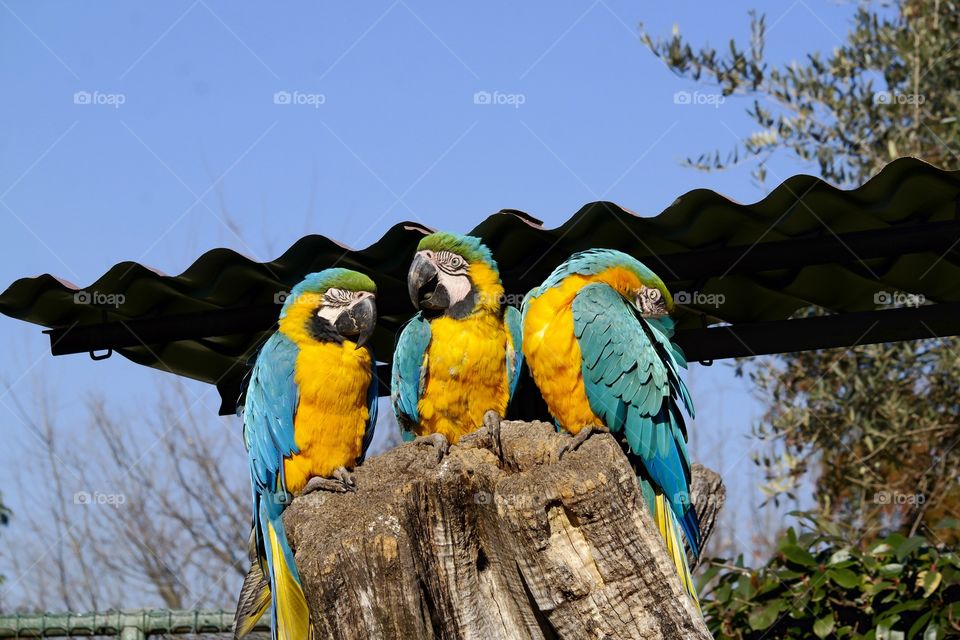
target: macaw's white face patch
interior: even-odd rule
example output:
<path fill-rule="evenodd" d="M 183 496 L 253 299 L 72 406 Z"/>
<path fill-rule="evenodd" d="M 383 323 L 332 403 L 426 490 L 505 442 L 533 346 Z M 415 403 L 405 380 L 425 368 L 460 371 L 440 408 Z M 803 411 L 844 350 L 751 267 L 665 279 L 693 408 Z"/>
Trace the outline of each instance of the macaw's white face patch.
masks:
<path fill-rule="evenodd" d="M 324 292 L 320 306 L 316 312 L 317 317 L 323 318 L 333 324 L 344 310 L 353 306 L 362 299 L 374 296 L 371 294 L 332 287 Z"/>
<path fill-rule="evenodd" d="M 453 252 L 445 250 L 438 251 L 424 250 L 419 253 L 436 268 L 437 285 L 436 290 L 448 309 L 467 299 L 473 289 L 469 274 L 469 264 L 465 258 Z"/>
<path fill-rule="evenodd" d="M 471 290 L 472 285 L 468 274 L 469 264 L 462 256 L 450 251 L 439 251 L 434 254 L 434 261 L 437 267 L 439 284 L 446 290 L 450 307 L 466 299 Z"/>
<path fill-rule="evenodd" d="M 377 321 L 375 294 L 367 291 L 355 291 L 339 288 L 329 288 L 320 297 L 320 303 L 312 311 L 308 326 L 308 332 L 319 342 L 333 342 L 340 343 L 347 337 L 353 338 L 357 348 L 363 346 L 372 335 Z"/>
<path fill-rule="evenodd" d="M 441 272 L 439 276 L 439 283 L 446 289 L 449 299 L 449 306 L 453 306 L 467 298 L 471 291 L 472 287 L 471 281 L 467 275 L 455 275 L 445 274 Z"/>

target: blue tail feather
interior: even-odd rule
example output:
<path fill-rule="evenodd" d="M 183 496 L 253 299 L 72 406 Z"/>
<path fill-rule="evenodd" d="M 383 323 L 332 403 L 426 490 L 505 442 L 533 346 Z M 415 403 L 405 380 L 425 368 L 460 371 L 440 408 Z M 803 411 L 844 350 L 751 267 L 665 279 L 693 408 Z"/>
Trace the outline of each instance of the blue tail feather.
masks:
<path fill-rule="evenodd" d="M 686 513 L 678 514 L 678 520 L 694 557 L 698 558 L 700 554 L 700 547 L 701 536 L 698 516 L 694 507 L 691 504 L 687 509 Z"/>

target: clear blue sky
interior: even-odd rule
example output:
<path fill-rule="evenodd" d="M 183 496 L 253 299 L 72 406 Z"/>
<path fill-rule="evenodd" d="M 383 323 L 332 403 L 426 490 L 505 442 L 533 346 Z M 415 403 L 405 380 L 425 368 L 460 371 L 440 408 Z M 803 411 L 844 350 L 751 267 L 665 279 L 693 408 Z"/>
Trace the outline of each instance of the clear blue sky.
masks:
<path fill-rule="evenodd" d="M 817 171 L 786 156 L 772 162 L 767 188 L 751 183 L 748 167 L 708 175 L 680 166 L 679 159 L 718 147 L 725 150 L 752 131 L 744 99 L 728 98 L 722 105 L 676 105 L 675 91 L 710 90 L 674 76 L 638 42 L 638 22 L 666 37 L 675 23 L 693 41 L 724 49 L 732 36 L 746 43 L 751 6 L 768 12 L 768 57 L 779 64 L 837 46 L 855 6 L 822 1 L 705 3 L 699 2 L 487 2 L 239 3 L 222 0 L 110 1 L 89 2 L 0 0 L 0 83 L 4 88 L 0 134 L 0 285 L 45 271 L 84 287 L 118 261 L 135 260 L 174 275 L 210 248 L 227 246 L 258 260 L 271 260 L 306 232 L 325 234 L 355 248 L 371 244 L 390 226 L 405 219 L 463 232 L 500 208 L 522 209 L 556 227 L 586 202 L 607 198 L 643 215 L 655 215 L 685 191 L 706 186 L 740 201 L 755 201 L 787 175 Z M 40 328 L 0 317 L 0 341 L 6 353 L 0 376 L 27 403 L 37 375 L 56 385 L 60 414 L 81 413 L 87 393 L 98 389 L 123 406 L 146 406 L 163 374 L 116 357 L 100 363 L 79 355 L 53 359 Z M 745 476 L 748 424 L 759 411 L 746 386 L 725 366 L 695 367 L 692 376 L 701 417 L 694 428 L 695 457 L 723 471 L 742 509 L 756 501 Z M 11 411 L 9 394 L 1 403 L 3 488 L 40 445 Z M 214 389 L 196 384 L 213 422 L 218 402 Z M 474 104 L 475 92 L 501 93 L 509 104 Z M 275 93 L 284 91 L 305 104 L 275 104 Z M 75 104 L 76 92 L 89 92 L 93 104 Z M 7 491 L 3 497 L 16 509 L 23 498 Z"/>

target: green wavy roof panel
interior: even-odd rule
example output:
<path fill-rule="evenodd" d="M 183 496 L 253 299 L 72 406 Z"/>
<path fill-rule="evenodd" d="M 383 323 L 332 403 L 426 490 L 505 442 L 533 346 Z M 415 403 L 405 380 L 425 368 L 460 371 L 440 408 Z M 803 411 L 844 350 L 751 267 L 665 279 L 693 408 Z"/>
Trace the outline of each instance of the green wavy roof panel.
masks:
<path fill-rule="evenodd" d="M 672 290 L 722 295 L 725 303 L 718 307 L 692 299 L 677 311 L 680 327 L 698 327 L 710 322 L 747 323 L 788 318 L 797 309 L 815 304 L 837 313 L 874 309 L 877 291 L 904 291 L 919 294 L 934 303 L 960 303 L 960 254 L 957 250 L 960 194 L 960 172 L 946 172 L 914 158 L 901 158 L 859 188 L 844 191 L 812 176 L 800 175 L 789 178 L 758 203 L 740 204 L 710 190 L 694 190 L 682 196 L 656 216 L 643 217 L 610 202 L 588 203 L 558 228 L 546 229 L 531 215 L 508 209 L 489 216 L 470 232 L 483 238 L 495 256 L 508 293 L 523 293 L 543 280 L 555 266 L 573 252 L 592 247 L 617 248 L 638 257 L 659 274 Z M 51 329 L 95 327 L 104 323 L 183 322 L 195 314 L 223 311 L 222 322 L 214 315 L 203 335 L 128 346 L 115 350 L 137 363 L 212 383 L 237 378 L 278 312 L 275 295 L 292 287 L 306 274 L 335 264 L 367 272 L 378 284 L 381 321 L 373 341 L 379 360 L 389 360 L 397 327 L 414 312 L 406 293 L 405 274 L 418 240 L 431 230 L 410 222 L 395 225 L 370 247 L 355 251 L 321 235 L 305 235 L 274 261 L 259 263 L 224 247 L 206 252 L 179 276 L 168 276 L 134 262 L 121 262 L 81 290 L 123 294 L 126 302 L 118 307 L 74 304 L 78 288 L 47 274 L 15 281 L 0 296 L 0 313 Z M 918 246 L 903 244 L 919 232 L 927 237 Z M 253 318 L 241 326 L 231 320 L 246 313 Z"/>

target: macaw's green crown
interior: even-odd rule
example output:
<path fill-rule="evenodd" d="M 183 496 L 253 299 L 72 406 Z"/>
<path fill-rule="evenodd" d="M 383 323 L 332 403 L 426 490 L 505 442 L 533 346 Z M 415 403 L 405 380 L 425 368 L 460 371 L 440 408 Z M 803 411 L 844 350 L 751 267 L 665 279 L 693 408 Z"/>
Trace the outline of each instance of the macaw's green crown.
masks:
<path fill-rule="evenodd" d="M 322 293 L 331 288 L 338 288 L 353 291 L 376 293 L 376 286 L 372 279 L 366 275 L 355 271 L 343 268 L 332 268 L 309 274 L 291 290 L 289 298 L 294 298 L 305 293 Z"/>
<path fill-rule="evenodd" d="M 542 286 L 543 290 L 560 284 L 568 275 L 577 274 L 588 276 L 597 274 L 611 268 L 618 267 L 626 269 L 636 274 L 642 283 L 647 286 L 666 290 L 664 283 L 655 273 L 634 257 L 620 251 L 612 249 L 591 249 L 574 254 L 555 269 Z"/>
<path fill-rule="evenodd" d="M 419 242 L 417 250 L 446 251 L 451 251 L 465 258 L 469 263 L 484 262 L 495 271 L 498 271 L 498 267 L 489 249 L 482 243 L 481 239 L 473 236 L 456 234 L 448 232 L 435 232 L 425 237 Z"/>

